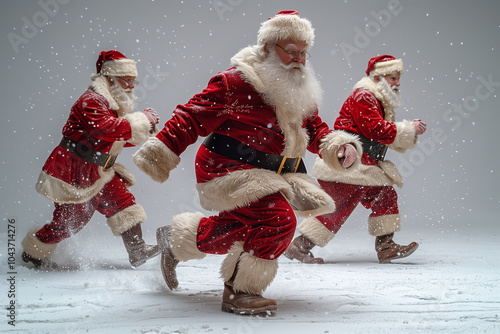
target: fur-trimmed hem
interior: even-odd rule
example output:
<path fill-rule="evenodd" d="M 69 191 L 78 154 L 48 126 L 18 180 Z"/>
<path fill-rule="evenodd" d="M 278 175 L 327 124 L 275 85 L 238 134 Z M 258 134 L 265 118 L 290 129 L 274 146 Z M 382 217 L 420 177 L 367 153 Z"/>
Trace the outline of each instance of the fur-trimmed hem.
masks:
<path fill-rule="evenodd" d="M 57 243 L 44 243 L 35 236 L 39 229 L 37 228 L 32 228 L 26 235 L 21 244 L 24 252 L 25 252 L 33 258 L 40 260 L 45 260 L 50 259 L 52 254 L 57 247 Z"/>
<path fill-rule="evenodd" d="M 390 234 L 396 232 L 400 230 L 400 214 L 392 214 L 388 215 L 373 217 L 368 217 L 368 224 L 369 234 L 373 236 L 380 236 Z"/>
<path fill-rule="evenodd" d="M 150 137 L 138 151 L 133 155 L 133 162 L 142 170 L 154 180 L 161 183 L 165 182 L 168 179 L 170 171 L 174 169 L 180 162 L 180 157 L 168 148 L 165 144 L 155 137 Z"/>
<path fill-rule="evenodd" d="M 361 164 L 355 169 L 349 169 L 343 172 L 340 172 L 331 168 L 321 159 L 317 158 L 312 171 L 312 175 L 318 179 L 323 181 L 336 182 L 366 186 L 391 186 L 395 184 L 401 188 L 403 184 L 403 180 L 396 167 L 391 161 L 387 161 L 379 162 L 379 166 L 373 165 L 365 165 Z"/>
<path fill-rule="evenodd" d="M 198 227 L 201 220 L 204 216 L 201 212 L 195 213 L 185 213 L 179 214 L 173 217 L 171 225 L 171 236 L 170 243 L 172 248 L 172 252 L 175 258 L 179 261 L 185 261 L 204 258 L 206 254 L 198 250 L 197 245 L 197 237 Z"/>
<path fill-rule="evenodd" d="M 404 153 L 408 149 L 414 148 L 417 144 L 418 140 L 415 127 L 412 121 L 405 120 L 401 122 L 395 122 L 397 130 L 396 138 L 395 138 L 394 142 L 389 145 L 389 149 L 390 148 L 400 153 Z"/>
<path fill-rule="evenodd" d="M 115 173 L 119 175 L 124 181 L 127 187 L 132 187 L 135 183 L 135 177 L 131 172 L 126 169 L 126 167 L 119 163 L 115 162 L 113 166 Z"/>
<path fill-rule="evenodd" d="M 313 242 L 317 246 L 324 247 L 334 238 L 335 234 L 326 228 L 325 225 L 320 222 L 317 218 L 312 217 L 306 219 L 299 225 L 297 230 L 303 235 Z"/>
<path fill-rule="evenodd" d="M 35 188 L 38 193 L 59 204 L 77 204 L 86 202 L 97 195 L 107 183 L 111 181 L 115 174 L 114 169 L 112 169 L 105 171 L 100 167 L 98 172 L 100 177 L 96 182 L 89 187 L 85 188 L 78 188 L 52 176 L 42 171 L 40 174 Z"/>
<path fill-rule="evenodd" d="M 287 198 L 293 197 L 291 193 L 291 187 L 283 177 L 271 171 L 260 169 L 250 169 L 246 170 L 236 171 L 214 179 L 204 183 L 198 183 L 196 187 L 199 193 L 200 201 L 202 207 L 207 210 L 218 211 L 230 211 L 239 207 L 243 207 L 264 197 L 275 193 L 280 192 Z"/>
<path fill-rule="evenodd" d="M 330 133 L 322 139 L 319 152 L 326 164 L 330 166 L 333 169 L 340 171 L 346 171 L 339 160 L 338 155 L 338 151 L 342 145 L 347 144 L 352 144 L 356 147 L 357 155 L 355 162 L 347 170 L 356 169 L 360 164 L 360 158 L 362 154 L 362 147 L 360 142 L 357 136 L 343 131 L 339 130 Z"/>
<path fill-rule="evenodd" d="M 335 211 L 335 204 L 333 200 L 319 185 L 316 181 L 306 174 L 302 174 L 284 174 L 283 177 L 291 186 L 293 191 L 291 193 L 293 197 L 287 199 L 294 210 L 295 214 L 300 217 L 313 217 Z"/>
<path fill-rule="evenodd" d="M 151 128 L 151 124 L 145 114 L 141 112 L 136 112 L 125 115 L 124 117 L 129 123 L 131 127 L 131 131 L 132 133 L 131 137 L 128 141 L 129 143 L 134 145 L 138 145 L 144 142 L 151 136 L 150 132 Z"/>
<path fill-rule="evenodd" d="M 147 217 L 146 213 L 142 206 L 138 204 L 135 204 L 120 211 L 107 219 L 107 223 L 110 228 L 112 232 L 115 236 L 120 236 L 124 232 L 128 230 L 138 224 L 145 221 Z"/>
<path fill-rule="evenodd" d="M 239 260 L 240 256 L 244 251 L 243 247 L 244 243 L 243 241 L 236 241 L 231 247 L 228 252 L 221 265 L 220 272 L 221 278 L 226 282 L 230 282 L 233 278 L 234 273 Z"/>
<path fill-rule="evenodd" d="M 251 255 L 247 252 L 243 252 L 239 257 L 238 268 L 236 275 L 233 281 L 233 287 L 235 291 L 253 294 L 257 294 L 261 295 L 273 281 L 278 271 L 278 260 L 267 260 L 258 258 Z"/>

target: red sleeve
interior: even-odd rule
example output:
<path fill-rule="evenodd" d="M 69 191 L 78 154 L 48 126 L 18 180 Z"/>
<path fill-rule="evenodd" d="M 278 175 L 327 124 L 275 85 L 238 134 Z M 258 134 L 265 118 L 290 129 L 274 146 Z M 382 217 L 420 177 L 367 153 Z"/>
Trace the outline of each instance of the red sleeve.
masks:
<path fill-rule="evenodd" d="M 383 144 L 391 144 L 395 139 L 397 131 L 395 124 L 384 120 L 383 115 L 383 111 L 379 101 L 377 100 L 373 94 L 362 89 L 356 97 L 356 103 L 353 103 L 352 118 L 360 134 L 367 138 L 375 140 Z"/>
<path fill-rule="evenodd" d="M 320 118 L 317 111 L 314 115 L 306 120 L 306 128 L 308 132 L 309 136 L 309 144 L 307 148 L 309 151 L 317 155 L 319 151 L 319 147 L 321 143 L 321 139 L 325 137 L 325 136 L 333 131 L 333 130 L 329 128 L 327 124 Z"/>
<path fill-rule="evenodd" d="M 228 107 L 227 103 L 229 94 L 227 94 L 228 86 L 226 78 L 224 74 L 219 74 L 211 79 L 206 89 L 192 98 L 185 105 L 178 105 L 174 111 L 171 119 L 166 122 L 162 130 L 157 134 L 157 138 L 159 139 L 172 150 L 175 154 L 180 155 L 187 147 L 195 142 L 199 136 L 206 136 L 223 123 L 227 118 L 227 113 L 224 112 Z"/>
<path fill-rule="evenodd" d="M 63 130 L 63 134 L 69 133 L 73 133 L 75 129 L 82 128 L 85 130 L 84 132 L 99 140 L 110 142 L 114 142 L 118 140 L 128 140 L 132 137 L 131 127 L 128 121 L 124 118 L 118 118 L 116 114 L 110 110 L 108 105 L 103 98 L 95 94 L 84 94 L 79 102 L 74 105 L 69 118 Z"/>

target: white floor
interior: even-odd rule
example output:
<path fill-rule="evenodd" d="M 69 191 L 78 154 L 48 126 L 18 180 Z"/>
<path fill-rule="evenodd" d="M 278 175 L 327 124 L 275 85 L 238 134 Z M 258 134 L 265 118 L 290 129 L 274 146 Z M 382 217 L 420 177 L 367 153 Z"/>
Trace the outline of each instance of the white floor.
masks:
<path fill-rule="evenodd" d="M 274 333 L 418 333 L 500 333 L 500 248 L 498 235 L 485 236 L 447 235 L 419 236 L 413 239 L 421 244 L 418 250 L 410 257 L 391 264 L 377 264 L 372 238 L 361 233 L 351 233 L 336 238 L 324 249 L 314 249 L 315 253 L 324 257 L 328 263 L 324 265 L 305 265 L 282 257 L 277 277 L 264 296 L 278 300 L 279 309 L 273 317 L 238 316 L 220 311 L 222 282 L 217 273 L 223 256 L 209 256 L 203 260 L 183 263 L 178 267 L 179 289 L 173 292 L 168 289 L 161 278 L 158 257 L 135 270 L 129 269 L 125 252 L 118 240 L 101 239 L 98 246 L 89 243 L 87 235 L 73 237 L 58 249 L 60 264 L 68 265 L 70 269 L 47 272 L 28 268 L 18 262 L 15 269 L 16 313 L 16 327 L 8 325 L 5 315 L 0 328 L 6 333 Z M 8 287 L 2 278 L 2 293 L 5 297 Z"/>

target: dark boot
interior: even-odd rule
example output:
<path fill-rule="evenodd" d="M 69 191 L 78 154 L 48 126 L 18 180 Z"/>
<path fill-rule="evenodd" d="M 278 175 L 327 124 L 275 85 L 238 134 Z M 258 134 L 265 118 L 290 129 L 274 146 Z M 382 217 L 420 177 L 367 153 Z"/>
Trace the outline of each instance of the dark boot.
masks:
<path fill-rule="evenodd" d="M 294 239 L 285 252 L 284 255 L 291 260 L 296 259 L 303 263 L 320 264 L 324 264 L 324 260 L 321 258 L 315 258 L 310 251 L 315 245 L 312 241 L 303 235 L 301 235 Z"/>
<path fill-rule="evenodd" d="M 161 262 L 160 264 L 163 277 L 168 287 L 172 290 L 178 287 L 178 282 L 176 274 L 176 267 L 179 262 L 174 256 L 171 249 L 171 245 L 169 240 L 171 235 L 170 230 L 171 227 L 168 225 L 163 227 L 158 228 L 156 233 L 157 241 L 159 248 L 161 252 Z"/>
<path fill-rule="evenodd" d="M 56 269 L 59 267 L 56 263 L 49 260 L 43 260 L 37 259 L 31 256 L 28 253 L 24 252 L 22 254 L 22 260 L 27 263 L 31 262 L 37 269 Z"/>
<path fill-rule="evenodd" d="M 221 309 L 223 312 L 234 313 L 240 315 L 246 315 L 269 314 L 273 311 L 277 310 L 277 301 L 272 299 L 267 299 L 258 294 L 251 294 L 243 292 L 237 292 L 233 290 L 232 282 L 225 282 L 224 285 L 223 299 Z"/>
<path fill-rule="evenodd" d="M 377 252 L 378 258 L 380 263 L 390 263 L 392 260 L 397 259 L 404 258 L 410 255 L 418 248 L 419 244 L 415 242 L 413 242 L 406 246 L 400 245 L 396 243 L 392 240 L 394 233 L 376 237 L 375 248 Z"/>
<path fill-rule="evenodd" d="M 137 267 L 145 263 L 149 259 L 154 257 L 158 255 L 160 251 L 157 245 L 147 245 L 142 238 L 142 233 L 141 224 L 139 223 L 134 226 L 121 234 L 125 247 L 129 255 L 129 259 L 130 263 L 133 267 Z"/>

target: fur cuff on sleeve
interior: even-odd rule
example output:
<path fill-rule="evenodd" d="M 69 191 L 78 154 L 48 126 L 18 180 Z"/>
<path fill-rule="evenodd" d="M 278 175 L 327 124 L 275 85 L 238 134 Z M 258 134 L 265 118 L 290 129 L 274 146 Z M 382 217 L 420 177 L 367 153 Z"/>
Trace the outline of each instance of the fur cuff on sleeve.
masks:
<path fill-rule="evenodd" d="M 356 135 L 351 134 L 344 131 L 334 131 L 323 138 L 321 143 L 319 152 L 322 158 L 327 165 L 331 168 L 341 171 L 345 170 L 340 161 L 337 154 L 339 149 L 342 145 L 350 143 L 354 145 L 356 149 L 357 153 L 357 157 L 354 163 L 350 168 L 357 167 L 360 163 L 362 152 L 362 148 L 361 144 Z"/>
<path fill-rule="evenodd" d="M 144 144 L 133 156 L 133 161 L 137 166 L 154 180 L 161 183 L 165 182 L 168 179 L 170 171 L 174 169 L 180 162 L 180 157 L 178 156 L 156 137 L 151 137 Z"/>
<path fill-rule="evenodd" d="M 141 112 L 136 112 L 128 114 L 123 118 L 127 119 L 131 126 L 132 136 L 130 140 L 128 140 L 129 144 L 138 145 L 146 141 L 150 136 L 151 124 L 146 116 Z"/>
<path fill-rule="evenodd" d="M 400 153 L 404 153 L 408 149 L 414 148 L 417 144 L 418 139 L 417 138 L 415 126 L 414 126 L 412 121 L 404 120 L 404 121 L 394 123 L 396 124 L 397 132 L 396 137 L 393 143 L 389 145 L 389 149 L 390 148 Z"/>

